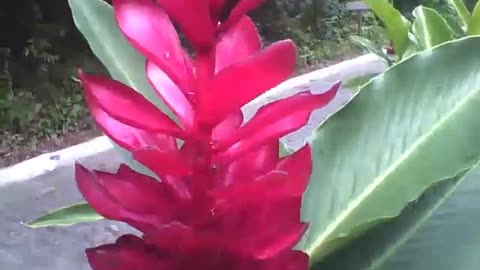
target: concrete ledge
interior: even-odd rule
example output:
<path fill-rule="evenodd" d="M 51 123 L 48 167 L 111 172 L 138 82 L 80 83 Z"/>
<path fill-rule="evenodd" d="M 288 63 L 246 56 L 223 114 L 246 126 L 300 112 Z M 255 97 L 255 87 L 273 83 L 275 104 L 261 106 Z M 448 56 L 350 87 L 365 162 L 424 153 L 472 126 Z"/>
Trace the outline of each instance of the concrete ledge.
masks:
<path fill-rule="evenodd" d="M 253 100 L 252 103 L 262 102 L 262 100 L 281 95 L 292 93 L 291 89 L 304 86 L 316 81 L 330 82 L 333 83 L 340 81 L 345 82 L 357 77 L 360 77 L 372 74 L 378 74 L 384 71 L 387 67 L 387 65 L 384 61 L 374 54 L 366 54 L 350 60 L 347 60 L 325 68 L 316 70 L 288 80 Z"/>
<path fill-rule="evenodd" d="M 0 170 L 0 187 L 7 184 L 32 178 L 51 172 L 61 167 L 73 165 L 75 161 L 87 159 L 99 154 L 113 150 L 113 146 L 106 136 L 101 136 L 91 140 L 57 151 L 50 153 L 46 153 L 30 159 Z"/>
<path fill-rule="evenodd" d="M 283 83 L 260 96 L 245 106 L 244 111 L 248 119 L 256 110 L 263 105 L 277 99 L 294 94 L 305 89 L 305 87 L 324 88 L 323 91 L 330 85 L 339 80 L 347 81 L 353 78 L 370 74 L 377 74 L 383 72 L 387 65 L 380 59 L 372 54 L 368 54 L 346 61 L 293 78 Z M 108 163 L 119 162 L 114 152 L 113 147 L 106 136 L 101 136 L 89 141 L 51 153 L 47 153 L 0 170 L 0 186 L 20 181 L 26 180 L 49 173 L 57 169 L 67 166 L 72 166 L 76 160 L 90 160 L 90 162 Z M 110 158 L 101 160 L 96 159 L 93 157 L 112 151 Z M 345 103 L 348 97 L 342 100 L 337 107 Z"/>

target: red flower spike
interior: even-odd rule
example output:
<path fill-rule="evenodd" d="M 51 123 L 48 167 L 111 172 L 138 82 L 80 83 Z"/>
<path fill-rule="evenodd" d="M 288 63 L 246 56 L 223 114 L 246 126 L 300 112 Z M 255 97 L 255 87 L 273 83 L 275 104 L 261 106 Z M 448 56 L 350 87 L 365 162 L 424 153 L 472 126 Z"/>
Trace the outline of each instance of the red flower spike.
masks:
<path fill-rule="evenodd" d="M 191 173 L 191 169 L 186 166 L 179 151 L 175 150 L 171 151 L 164 151 L 157 149 L 150 148 L 148 149 L 143 149 L 136 151 L 132 152 L 134 158 L 141 163 L 154 172 L 159 177 L 166 175 L 173 176 L 183 176 L 187 175 Z"/>
<path fill-rule="evenodd" d="M 146 71 L 148 80 L 154 88 L 155 92 L 175 114 L 179 119 L 183 125 L 185 129 L 190 129 L 193 125 L 194 113 L 192 105 L 185 95 L 186 93 L 182 92 L 162 70 L 157 66 L 150 61 L 147 61 Z"/>
<path fill-rule="evenodd" d="M 192 72 L 192 68 L 189 57 L 185 52 L 180 43 L 177 33 L 170 20 L 163 10 L 151 0 L 113 0 L 113 4 L 116 20 L 121 30 L 131 44 L 159 67 L 178 85 L 185 91 L 193 86 L 191 84 L 193 78 Z"/>
<path fill-rule="evenodd" d="M 225 68 L 256 52 L 260 51 L 261 47 L 261 42 L 260 37 L 252 20 L 248 16 L 243 16 L 240 20 L 224 33 L 222 33 L 216 47 L 216 58 L 215 73 L 216 73 Z"/>
<path fill-rule="evenodd" d="M 77 163 L 75 169 L 75 176 L 78 188 L 88 203 L 101 215 L 109 219 L 126 222 L 140 230 L 145 231 L 151 230 L 167 222 L 170 222 L 175 216 L 177 211 L 177 207 L 175 207 L 176 197 L 167 186 L 147 176 L 138 174 L 125 166 L 121 166 L 116 175 L 105 172 L 91 172 Z"/>
<path fill-rule="evenodd" d="M 115 244 L 109 244 L 86 250 L 88 261 L 94 270 L 169 270 L 173 269 L 182 270 L 189 270 L 193 269 L 204 270 L 276 270 L 280 269 L 287 270 L 304 270 L 308 268 L 309 262 L 308 255 L 300 251 L 286 251 L 270 259 L 264 260 L 258 260 L 250 258 L 245 258 L 216 250 L 202 250 L 201 252 L 173 254 L 145 243 L 142 239 L 132 235 L 124 235 L 119 238 Z"/>
<path fill-rule="evenodd" d="M 341 84 L 337 82 L 332 88 L 321 94 L 313 94 L 309 92 L 302 92 L 288 98 L 270 103 L 260 108 L 250 121 L 240 128 L 236 134 L 223 142 L 219 142 L 217 148 L 219 151 L 230 146 L 228 149 L 218 155 L 218 160 L 231 160 L 273 139 L 282 137 L 304 126 L 308 121 L 312 112 L 317 109 L 321 108 L 330 102 L 335 96 Z"/>
<path fill-rule="evenodd" d="M 293 73 L 296 62 L 295 46 L 290 40 L 280 41 L 261 51 L 261 41 L 254 24 L 245 14 L 265 0 L 113 0 L 115 16 L 120 29 L 134 47 L 146 56 L 146 75 L 156 93 L 181 121 L 181 127 L 134 90 L 119 82 L 102 77 L 80 73 L 92 115 L 102 130 L 117 143 L 131 152 L 136 160 L 155 172 L 160 181 L 134 171 L 122 165 L 116 173 L 90 171 L 79 165 L 75 167 L 77 186 L 89 204 L 99 213 L 107 218 L 126 222 L 144 233 L 144 239 L 129 235 L 120 237 L 116 243 L 87 250 L 87 257 L 94 270 L 188 270 L 192 269 L 205 270 L 307 270 L 309 257 L 300 251 L 290 251 L 308 228 L 300 219 L 302 194 L 305 190 L 312 171 L 311 148 L 307 145 L 290 156 L 279 159 L 279 138 L 306 124 L 312 111 L 323 106 L 334 97 L 338 89 L 338 84 L 323 94 L 301 93 L 287 99 L 269 104 L 260 109 L 249 122 L 243 123 L 242 106 L 279 84 Z M 182 48 L 170 18 L 176 22 L 195 49 L 193 62 Z M 183 145 L 178 148 L 175 138 L 183 139 Z"/>
<path fill-rule="evenodd" d="M 146 131 L 129 126 L 118 121 L 111 117 L 96 104 L 92 99 L 87 97 L 87 103 L 91 114 L 93 118 L 102 131 L 111 139 L 120 146 L 129 151 L 134 151 L 143 148 L 152 147 L 164 150 L 171 150 L 176 149 L 176 142 L 174 138 L 163 134 L 158 134 L 147 132 Z"/>
<path fill-rule="evenodd" d="M 293 72 L 295 68 L 296 57 L 295 46 L 291 40 L 285 40 L 273 44 L 259 53 L 250 56 L 224 69 L 214 76 L 211 82 L 210 89 L 203 95 L 199 105 L 198 110 L 200 121 L 211 124 L 216 124 L 227 115 L 232 112 L 238 110 L 244 105 L 261 94 L 274 87 L 290 76 Z"/>
<path fill-rule="evenodd" d="M 214 43 L 216 28 L 217 27 L 212 21 L 210 15 L 210 8 L 209 1 L 189 0 L 157 0 L 157 1 L 170 17 L 177 22 L 185 35 L 188 39 L 198 51 L 210 50 Z"/>
<path fill-rule="evenodd" d="M 127 125 L 137 128 L 155 132 L 162 132 L 168 135 L 180 137 L 185 134 L 176 124 L 176 123 L 163 113 L 154 105 L 148 101 L 139 93 L 120 82 L 96 75 L 89 75 L 79 71 L 79 76 L 82 81 L 88 99 L 90 99 L 114 119 Z"/>

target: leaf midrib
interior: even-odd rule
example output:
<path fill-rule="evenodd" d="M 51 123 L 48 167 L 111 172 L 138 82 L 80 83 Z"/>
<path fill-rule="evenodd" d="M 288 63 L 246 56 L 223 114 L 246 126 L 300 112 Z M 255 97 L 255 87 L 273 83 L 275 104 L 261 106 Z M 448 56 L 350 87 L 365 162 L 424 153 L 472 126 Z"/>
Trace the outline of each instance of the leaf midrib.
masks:
<path fill-rule="evenodd" d="M 375 178 L 364 190 L 359 196 L 348 205 L 345 211 L 335 218 L 334 222 L 329 224 L 323 232 L 313 243 L 306 251 L 311 257 L 325 243 L 328 238 L 336 229 L 369 195 L 373 193 L 374 190 L 383 183 L 385 179 L 400 166 L 405 159 L 415 152 L 416 149 L 425 142 L 427 138 L 431 137 L 437 130 L 440 127 L 459 111 L 476 95 L 480 89 L 477 89 L 468 94 L 464 98 L 457 102 L 453 109 L 438 121 L 431 129 L 431 131 L 420 137 L 401 155 L 397 162 L 393 163 L 393 165 L 387 168 L 383 174 Z M 398 215 L 398 211 L 395 215 Z"/>

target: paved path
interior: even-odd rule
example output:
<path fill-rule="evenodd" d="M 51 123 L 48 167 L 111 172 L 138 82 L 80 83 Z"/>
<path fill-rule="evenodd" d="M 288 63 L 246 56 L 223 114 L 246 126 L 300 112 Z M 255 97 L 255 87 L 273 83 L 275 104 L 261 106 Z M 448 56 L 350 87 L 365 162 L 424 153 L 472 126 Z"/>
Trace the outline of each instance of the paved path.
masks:
<path fill-rule="evenodd" d="M 30 229 L 20 224 L 40 215 L 45 211 L 81 201 L 81 197 L 74 184 L 72 167 L 64 167 L 43 176 L 31 179 L 26 182 L 17 182 L 0 188 L 0 270 L 7 270 L 85 270 L 89 269 L 86 263 L 83 251 L 85 248 L 112 241 L 123 231 L 128 231 L 128 226 L 112 222 L 98 222 L 87 224 L 82 224 L 70 227 L 54 228 Z M 107 153 L 88 163 L 96 163 L 101 160 L 111 160 L 113 153 Z"/>
<path fill-rule="evenodd" d="M 30 229 L 20 224 L 40 215 L 45 211 L 81 201 L 81 197 L 74 184 L 72 166 L 66 166 L 49 173 L 24 181 L 9 183 L 0 178 L 0 270 L 89 270 L 83 250 L 103 243 L 111 242 L 123 232 L 133 232 L 126 225 L 113 222 L 98 222 L 67 227 L 35 229 Z M 313 113 L 310 123 L 305 127 L 284 139 L 290 147 L 298 148 L 303 145 L 306 134 L 310 134 L 316 127 L 352 97 L 352 92 L 348 90 L 341 90 L 333 102 L 323 109 Z M 119 164 L 118 155 L 110 150 L 87 160 L 83 161 L 89 167 L 93 166 L 99 169 L 112 170 Z M 269 95 L 262 100 L 249 105 L 243 110 L 248 119 L 261 105 L 304 89 L 296 87 L 296 90 Z M 321 92 L 333 83 L 335 78 L 325 78 L 320 81 L 308 83 L 310 89 L 316 92 Z"/>

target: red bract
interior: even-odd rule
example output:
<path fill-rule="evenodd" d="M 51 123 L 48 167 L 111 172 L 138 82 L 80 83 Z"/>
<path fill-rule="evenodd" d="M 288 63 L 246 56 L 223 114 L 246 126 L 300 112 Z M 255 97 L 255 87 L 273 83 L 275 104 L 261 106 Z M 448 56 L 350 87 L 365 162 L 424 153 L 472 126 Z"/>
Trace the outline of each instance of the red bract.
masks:
<path fill-rule="evenodd" d="M 301 201 L 300 197 L 288 197 L 275 200 L 245 200 L 248 202 L 231 201 L 217 202 L 217 207 L 212 209 L 209 217 L 200 218 L 192 225 L 187 225 L 180 223 L 172 223 L 159 228 L 155 231 L 146 233 L 145 237 L 147 242 L 164 249 L 192 252 L 198 252 L 204 249 L 217 249 L 247 257 L 265 259 L 273 257 L 295 245 L 303 234 L 307 227 L 304 223 L 299 222 L 300 216 L 299 210 Z M 271 221 L 279 221 L 273 227 Z M 252 209 L 255 209 L 255 215 L 252 214 Z"/>
<path fill-rule="evenodd" d="M 214 237 L 218 240 L 212 242 L 217 246 L 221 245 L 228 249 L 235 248 L 239 252 L 244 248 L 250 248 L 241 252 L 256 257 L 263 257 L 266 251 L 276 253 L 292 246 L 299 238 L 306 227 L 299 219 L 301 196 L 306 187 L 311 171 L 310 147 L 306 146 L 292 155 L 270 163 L 257 163 L 258 169 L 254 172 L 232 175 L 224 174 L 218 176 L 234 183 L 218 183 L 210 190 L 205 190 L 210 198 L 196 196 L 191 176 L 166 178 L 162 183 L 152 178 L 137 173 L 123 165 L 115 174 L 95 171 L 91 172 L 78 164 L 76 170 L 76 179 L 80 190 L 88 202 L 101 214 L 107 218 L 126 222 L 147 234 L 162 234 L 161 241 L 166 241 L 165 234 L 171 234 L 172 224 L 180 223 L 184 226 L 181 231 L 177 225 L 173 240 L 190 239 L 181 248 L 205 246 L 204 240 Z M 174 174 L 178 173 L 176 166 L 171 166 Z M 183 183 L 182 188 L 178 190 L 177 183 Z M 261 244 L 256 250 L 254 242 Z M 250 212 L 255 207 L 255 216 Z M 276 226 L 271 226 L 272 221 L 276 221 Z M 283 233 L 273 233 L 280 229 Z M 278 158 L 278 149 L 275 154 Z"/>
<path fill-rule="evenodd" d="M 90 171 L 80 165 L 76 166 L 77 186 L 89 204 L 100 214 L 107 218 L 125 222 L 143 232 L 143 238 L 123 236 L 114 244 L 87 250 L 89 262 L 95 270 L 170 269 L 239 269 L 268 270 L 273 269 L 302 270 L 308 267 L 308 257 L 300 251 L 290 251 L 306 230 L 307 224 L 300 220 L 301 199 L 311 174 L 311 151 L 308 145 L 287 157 L 279 158 L 279 138 L 298 129 L 307 123 L 311 112 L 326 105 L 335 95 L 339 88 L 338 84 L 321 94 L 303 92 L 263 107 L 245 124 L 241 107 L 289 77 L 295 69 L 296 54 L 293 42 L 289 40 L 277 42 L 262 50 L 259 36 L 252 21 L 244 14 L 264 1 L 190 0 L 114 0 L 113 4 L 118 25 L 130 43 L 146 57 L 146 75 L 156 94 L 178 118 L 177 124 L 135 90 L 119 82 L 102 76 L 80 73 L 91 114 L 102 130 L 115 142 L 132 153 L 132 157 L 156 174 L 157 179 L 136 172 L 123 165 L 114 173 Z M 184 51 L 170 19 L 174 19 L 196 50 L 193 58 Z M 175 139 L 182 139 L 180 147 Z"/>
<path fill-rule="evenodd" d="M 213 249 L 206 249 L 190 254 L 186 258 L 185 253 L 172 253 L 167 250 L 160 249 L 152 245 L 147 244 L 140 238 L 130 235 L 126 235 L 119 238 L 115 244 L 110 244 L 87 250 L 87 256 L 90 263 L 95 270 L 131 270 L 135 269 L 150 270 L 189 270 L 193 269 L 204 270 L 276 270 L 280 269 L 287 270 L 303 270 L 308 268 L 308 256 L 302 252 L 296 251 L 286 251 L 274 258 L 262 260 L 241 257 L 234 254 Z"/>

